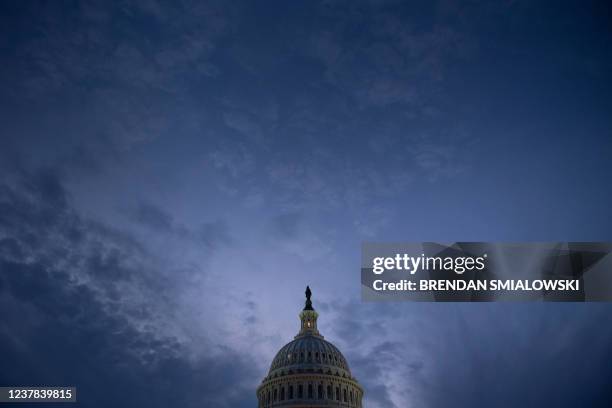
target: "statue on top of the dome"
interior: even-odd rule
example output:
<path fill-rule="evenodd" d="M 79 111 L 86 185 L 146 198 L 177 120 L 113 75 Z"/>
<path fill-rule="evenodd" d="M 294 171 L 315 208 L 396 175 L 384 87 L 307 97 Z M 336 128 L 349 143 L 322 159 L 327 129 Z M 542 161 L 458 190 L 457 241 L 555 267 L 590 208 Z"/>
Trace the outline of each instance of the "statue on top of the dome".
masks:
<path fill-rule="evenodd" d="M 312 307 L 311 297 L 312 293 L 308 285 L 305 292 L 306 298 L 306 302 L 304 310 L 314 310 Z"/>

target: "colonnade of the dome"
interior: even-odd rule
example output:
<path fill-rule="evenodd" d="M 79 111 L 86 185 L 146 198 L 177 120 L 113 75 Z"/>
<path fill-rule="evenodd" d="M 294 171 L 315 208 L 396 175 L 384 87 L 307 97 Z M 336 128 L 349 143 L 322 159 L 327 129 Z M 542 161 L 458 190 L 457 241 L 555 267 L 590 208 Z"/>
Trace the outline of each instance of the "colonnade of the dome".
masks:
<path fill-rule="evenodd" d="M 319 407 L 361 407 L 363 392 L 360 386 L 352 380 L 324 375 L 310 375 L 296 374 L 291 376 L 281 377 L 267 381 L 259 388 L 257 396 L 260 408 L 279 407 L 304 407 L 308 406 Z"/>

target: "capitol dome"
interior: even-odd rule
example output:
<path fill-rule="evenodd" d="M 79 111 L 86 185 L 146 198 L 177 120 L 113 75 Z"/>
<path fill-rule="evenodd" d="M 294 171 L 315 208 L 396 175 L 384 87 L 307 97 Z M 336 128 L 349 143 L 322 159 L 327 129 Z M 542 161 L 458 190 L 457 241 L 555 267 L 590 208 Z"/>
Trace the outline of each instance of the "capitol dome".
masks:
<path fill-rule="evenodd" d="M 273 359 L 268 374 L 263 380 L 257 391 L 257 395 L 260 408 L 279 407 L 316 407 L 320 408 L 329 407 L 342 407 L 361 408 L 363 390 L 351 373 L 347 360 L 333 344 L 325 340 L 317 328 L 318 313 L 312 307 L 310 287 L 306 288 L 306 305 L 300 314 L 301 326 L 300 331 L 293 340 L 281 348 Z"/>

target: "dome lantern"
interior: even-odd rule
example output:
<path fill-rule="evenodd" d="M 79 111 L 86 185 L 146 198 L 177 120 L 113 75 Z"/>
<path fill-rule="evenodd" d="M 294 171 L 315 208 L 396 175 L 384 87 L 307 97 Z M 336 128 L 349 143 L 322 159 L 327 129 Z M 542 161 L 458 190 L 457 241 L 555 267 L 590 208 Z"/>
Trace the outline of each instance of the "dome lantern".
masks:
<path fill-rule="evenodd" d="M 311 297 L 312 293 L 308 285 L 305 292 L 306 298 L 305 306 L 299 316 L 301 321 L 301 328 L 299 333 L 294 337 L 297 338 L 303 336 L 310 335 L 322 337 L 319 333 L 317 327 L 317 323 L 318 313 L 314 309 L 312 305 Z"/>

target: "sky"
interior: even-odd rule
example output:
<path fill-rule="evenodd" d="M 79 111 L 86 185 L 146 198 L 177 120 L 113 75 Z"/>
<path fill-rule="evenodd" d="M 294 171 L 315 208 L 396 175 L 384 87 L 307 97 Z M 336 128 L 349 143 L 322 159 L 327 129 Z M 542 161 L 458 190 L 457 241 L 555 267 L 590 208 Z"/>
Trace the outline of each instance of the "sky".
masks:
<path fill-rule="evenodd" d="M 322 334 L 341 349 L 365 392 L 365 408 L 510 407 L 605 407 L 612 401 L 612 306 L 608 304 L 504 304 L 366 303 L 360 299 L 360 244 L 369 241 L 612 241 L 612 8 L 608 2 L 300 1 L 251 2 L 127 1 L 1 2 L 0 16 L 0 385 L 76 385 L 82 407 L 255 407 L 255 389 L 266 374 L 275 353 L 297 333 L 305 286 L 310 284 Z"/>

